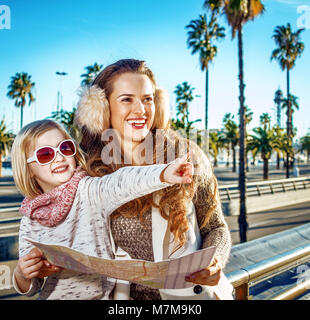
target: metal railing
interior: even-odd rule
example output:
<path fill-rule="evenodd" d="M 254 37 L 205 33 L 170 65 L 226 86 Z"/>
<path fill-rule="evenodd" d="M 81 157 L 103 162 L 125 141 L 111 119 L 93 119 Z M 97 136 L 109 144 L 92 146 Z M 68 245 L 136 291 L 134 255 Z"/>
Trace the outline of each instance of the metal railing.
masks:
<path fill-rule="evenodd" d="M 235 300 L 252 300 L 249 291 L 251 286 L 273 277 L 293 268 L 309 262 L 310 260 L 310 244 L 308 244 L 286 252 L 276 256 L 238 270 L 232 272 L 226 275 L 235 289 Z M 268 299 L 273 300 L 290 300 L 295 298 L 310 290 L 310 276 L 308 271 L 308 277 L 301 279 L 285 290 L 279 293 L 273 295 Z"/>
<path fill-rule="evenodd" d="M 291 178 L 287 179 L 273 180 L 254 182 L 250 182 L 246 184 L 247 190 L 246 188 L 247 197 L 257 196 L 261 196 L 267 194 L 273 194 L 286 192 L 291 191 L 296 191 L 301 190 L 310 189 L 310 177 L 309 176 L 305 177 Z M 238 184 L 234 184 L 230 185 L 223 185 L 219 186 L 219 190 L 220 196 L 222 201 L 228 201 L 239 198 L 239 189 Z"/>

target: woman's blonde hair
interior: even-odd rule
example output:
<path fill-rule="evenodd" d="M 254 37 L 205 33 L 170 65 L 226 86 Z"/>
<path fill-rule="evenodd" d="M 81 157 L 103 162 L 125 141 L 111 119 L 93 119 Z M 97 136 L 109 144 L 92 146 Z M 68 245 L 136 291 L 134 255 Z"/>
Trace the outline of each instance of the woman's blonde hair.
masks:
<path fill-rule="evenodd" d="M 35 144 L 37 139 L 46 132 L 53 129 L 58 129 L 63 135 L 65 139 L 73 139 L 64 128 L 62 125 L 52 120 L 39 120 L 30 123 L 23 127 L 16 136 L 13 143 L 11 155 L 12 157 L 12 168 L 14 181 L 17 187 L 23 195 L 33 199 L 34 198 L 43 193 L 41 188 L 34 177 L 32 177 L 27 162 L 26 156 L 29 151 Z M 86 170 L 86 163 L 81 149 L 76 144 L 77 151 L 75 157 L 77 164 Z"/>
<path fill-rule="evenodd" d="M 158 155 L 156 155 L 156 131 L 161 128 L 164 157 L 160 157 L 163 162 L 167 162 L 167 154 L 170 149 L 175 150 L 174 157 L 179 157 L 191 147 L 192 151 L 192 159 L 201 174 L 195 175 L 192 183 L 187 185 L 176 185 L 154 193 L 160 195 L 160 202 L 155 202 L 152 194 L 136 199 L 122 206 L 112 216 L 112 220 L 120 215 L 128 217 L 137 216 L 142 220 L 145 212 L 152 206 L 159 208 L 162 217 L 168 220 L 170 230 L 173 234 L 178 248 L 184 245 L 188 228 L 187 211 L 188 201 L 193 199 L 199 186 L 203 191 L 204 197 L 194 199 L 206 206 L 204 219 L 200 223 L 202 227 L 207 224 L 217 204 L 217 183 L 208 159 L 197 145 L 180 136 L 174 131 L 170 129 L 169 117 L 170 113 L 169 102 L 169 96 L 166 90 L 158 88 L 153 74 L 143 61 L 132 59 L 126 59 L 118 61 L 102 70 L 90 86 L 83 90 L 78 106 L 75 120 L 81 134 L 80 146 L 87 156 L 87 168 L 89 173 L 94 176 L 101 176 L 113 172 L 127 164 L 119 163 L 104 164 L 102 160 L 102 151 L 107 143 L 101 139 L 103 132 L 111 127 L 110 119 L 109 98 L 113 90 L 113 83 L 118 76 L 125 73 L 134 73 L 148 76 L 154 87 L 154 94 L 155 112 L 154 121 L 150 133 L 153 139 L 153 164 L 158 163 Z"/>

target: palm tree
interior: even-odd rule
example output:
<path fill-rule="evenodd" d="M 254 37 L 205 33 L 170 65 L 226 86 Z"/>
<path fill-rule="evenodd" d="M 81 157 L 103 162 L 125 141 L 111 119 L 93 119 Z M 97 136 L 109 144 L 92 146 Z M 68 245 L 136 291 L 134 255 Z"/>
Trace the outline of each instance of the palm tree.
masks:
<path fill-rule="evenodd" d="M 62 110 L 58 112 L 56 111 L 52 112 L 52 114 L 49 118 L 55 119 L 57 121 L 63 124 L 68 131 L 69 131 L 70 135 L 76 139 L 78 139 L 78 135 L 79 131 L 77 127 L 74 122 L 75 112 L 76 114 L 76 109 L 75 107 L 71 110 L 73 111 L 68 111 Z"/>
<path fill-rule="evenodd" d="M 244 106 L 245 108 L 245 141 L 249 140 L 248 139 L 248 134 L 247 129 L 249 125 L 253 119 L 253 113 L 250 108 L 246 105 Z M 246 170 L 249 171 L 248 161 L 247 152 L 248 151 L 246 148 L 245 161 Z M 240 119 L 240 112 L 238 112 L 238 115 Z"/>
<path fill-rule="evenodd" d="M 181 116 L 181 120 L 185 123 L 189 123 L 189 103 L 193 101 L 194 99 L 193 92 L 196 88 L 192 88 L 188 82 L 183 82 L 182 84 L 178 84 L 175 89 L 174 92 L 176 94 L 176 98 L 177 108 L 176 106 L 177 112 L 177 116 Z"/>
<path fill-rule="evenodd" d="M 4 120 L 1 120 L 0 125 L 0 177 L 2 174 L 1 175 L 2 169 L 2 156 L 4 156 L 7 154 L 11 147 L 13 142 L 13 135 L 9 132 L 7 130 Z"/>
<path fill-rule="evenodd" d="M 224 116 L 223 121 L 224 129 L 222 134 L 223 136 L 223 140 L 230 145 L 232 151 L 233 159 L 233 166 L 232 171 L 236 173 L 236 146 L 238 145 L 239 139 L 239 135 L 238 124 L 235 122 L 234 117 L 231 113 L 226 113 Z"/>
<path fill-rule="evenodd" d="M 298 97 L 293 95 L 294 94 L 290 94 L 289 97 L 289 102 L 287 98 L 282 99 L 282 103 L 281 104 L 282 109 L 286 109 L 286 114 L 288 118 L 289 116 L 291 123 L 291 127 L 292 131 L 294 127 L 293 124 L 293 114 L 295 110 L 299 110 L 299 108 Z"/>
<path fill-rule="evenodd" d="M 294 131 L 295 129 L 293 125 L 293 114 L 295 110 L 299 110 L 299 108 L 298 97 L 295 96 L 291 94 L 289 94 L 289 102 L 287 98 L 283 98 L 282 100 L 282 104 L 281 105 L 282 109 L 286 109 L 286 115 L 290 120 L 290 128 L 291 132 L 290 134 L 290 138 L 292 141 L 292 146 L 293 144 L 293 139 L 296 134 L 294 136 Z M 290 168 L 291 164 L 290 160 L 294 162 L 294 157 L 295 157 L 294 153 L 294 149 L 292 147 L 292 153 L 288 153 L 288 159 L 286 159 L 286 168 Z M 289 158 L 290 161 L 288 161 Z"/>
<path fill-rule="evenodd" d="M 263 178 L 266 180 L 269 176 L 268 171 L 269 173 L 269 161 L 271 157 L 273 149 L 273 142 L 274 140 L 273 131 L 267 128 L 258 127 L 253 129 L 254 134 L 250 135 L 251 137 L 249 140 L 248 145 L 248 149 L 253 151 L 255 155 L 260 152 L 264 165 L 263 174 Z"/>
<path fill-rule="evenodd" d="M 7 96 L 12 99 L 15 100 L 15 105 L 16 107 L 20 107 L 20 128 L 22 128 L 23 124 L 23 110 L 26 103 L 26 101 L 27 97 L 29 101 L 28 103 L 30 107 L 31 103 L 35 101 L 35 99 L 33 96 L 32 91 L 33 87 L 34 89 L 35 83 L 31 81 L 31 75 L 27 75 L 29 74 L 22 72 L 24 73 L 16 73 L 15 76 L 12 76 L 10 85 L 8 86 L 9 92 L 8 90 Z"/>
<path fill-rule="evenodd" d="M 103 65 L 99 65 L 96 61 L 93 65 L 86 66 L 84 69 L 86 70 L 86 73 L 82 74 L 80 77 L 84 79 L 81 81 L 81 85 L 84 86 L 90 85 L 92 82 L 102 69 Z"/>
<path fill-rule="evenodd" d="M 245 85 L 244 85 L 243 50 L 243 27 L 249 20 L 253 20 L 264 11 L 264 7 L 260 0 L 204 0 L 204 7 L 209 9 L 214 12 L 223 12 L 232 30 L 232 38 L 235 38 L 237 32 L 238 36 L 238 53 L 239 75 L 239 79 L 240 123 L 239 121 L 240 130 L 239 155 L 240 153 L 239 168 L 239 180 L 240 202 L 239 229 L 241 242 L 247 242 L 247 231 L 248 225 L 246 219 L 246 182 L 245 159 L 246 148 L 245 131 L 245 102 L 244 91 Z"/>
<path fill-rule="evenodd" d="M 277 142 L 277 148 L 281 148 L 280 149 L 283 155 L 284 160 L 285 159 L 289 158 L 290 160 L 290 155 L 294 154 L 293 153 L 293 149 L 292 140 L 290 136 L 289 138 L 286 132 L 283 135 L 282 141 L 280 142 L 280 146 L 278 146 L 279 142 Z M 296 134 L 296 130 L 295 132 L 292 134 Z M 284 165 L 285 166 L 286 166 L 285 162 Z"/>
<path fill-rule="evenodd" d="M 300 151 L 306 151 L 307 157 L 307 162 L 309 162 L 310 156 L 310 136 L 309 134 L 300 138 Z"/>
<path fill-rule="evenodd" d="M 264 127 L 258 127 L 253 129 L 254 134 L 250 135 L 251 139 L 250 137 L 248 144 L 248 149 L 253 151 L 255 155 L 259 152 L 264 163 L 263 170 L 263 177 L 266 181 L 269 177 L 269 161 L 271 157 L 274 146 L 275 138 L 273 130 L 270 127 L 271 117 L 267 113 L 263 113 L 260 118 L 260 124 Z"/>
<path fill-rule="evenodd" d="M 285 133 L 283 128 L 282 128 L 278 125 L 277 125 L 273 127 L 275 139 L 275 142 L 274 149 L 277 154 L 277 167 L 276 167 L 279 171 L 280 167 L 280 155 L 284 153 L 286 154 L 285 149 L 286 151 L 285 140 Z"/>
<path fill-rule="evenodd" d="M 206 71 L 205 78 L 206 76 L 205 87 L 205 134 L 208 139 L 208 104 L 209 82 L 209 71 L 208 67 L 210 62 L 212 62 L 214 58 L 217 54 L 217 47 L 212 43 L 214 40 L 221 39 L 225 37 L 224 28 L 219 26 L 217 22 L 217 18 L 216 14 L 212 13 L 211 18 L 208 23 L 206 14 L 200 15 L 198 19 L 189 21 L 191 22 L 185 27 L 189 29 L 187 42 L 188 48 L 192 48 L 192 54 L 199 53 L 199 58 L 200 66 L 202 71 Z M 207 152 L 209 144 L 206 140 Z"/>
<path fill-rule="evenodd" d="M 292 31 L 290 23 L 288 23 L 287 26 L 282 25 L 275 28 L 274 33 L 272 37 L 274 40 L 277 48 L 272 51 L 271 60 L 276 59 L 279 63 L 280 67 L 284 72 L 286 69 L 287 93 L 288 108 L 287 117 L 287 135 L 289 139 L 292 139 L 292 121 L 291 116 L 290 93 L 290 71 L 295 65 L 297 58 L 301 56 L 301 55 L 304 50 L 304 43 L 300 42 L 300 37 L 301 33 L 304 29 L 299 29 L 295 32 Z M 286 177 L 289 178 L 290 174 L 289 170 L 290 156 L 291 155 L 287 154 L 286 164 Z"/>
<path fill-rule="evenodd" d="M 194 99 L 193 93 L 195 89 L 190 86 L 187 82 L 183 82 L 182 84 L 178 84 L 174 92 L 176 95 L 176 104 L 177 102 L 176 109 L 176 119 L 171 119 L 171 125 L 174 130 L 183 131 L 179 133 L 186 135 L 187 138 L 193 138 L 192 135 L 194 128 L 194 123 L 201 121 L 201 119 L 197 119 L 193 121 L 189 121 L 189 105 Z M 198 129 L 197 135 L 195 138 L 197 140 L 198 145 L 201 145 L 201 133 Z"/>
<path fill-rule="evenodd" d="M 209 132 L 209 147 L 210 153 L 212 156 L 214 160 L 214 167 L 218 167 L 218 163 L 217 159 L 220 149 L 223 148 L 224 144 L 224 142 L 222 138 L 222 135 L 217 131 L 213 131 L 215 132 Z"/>
<path fill-rule="evenodd" d="M 226 167 L 229 167 L 230 155 L 230 150 L 231 150 L 229 138 L 228 140 L 224 132 L 222 130 L 221 135 L 221 139 L 223 142 L 223 147 L 226 151 L 227 155 L 226 160 Z"/>
<path fill-rule="evenodd" d="M 271 117 L 268 113 L 263 113 L 260 117 L 260 124 L 263 125 L 265 131 L 266 130 L 268 126 L 268 129 L 270 129 Z"/>

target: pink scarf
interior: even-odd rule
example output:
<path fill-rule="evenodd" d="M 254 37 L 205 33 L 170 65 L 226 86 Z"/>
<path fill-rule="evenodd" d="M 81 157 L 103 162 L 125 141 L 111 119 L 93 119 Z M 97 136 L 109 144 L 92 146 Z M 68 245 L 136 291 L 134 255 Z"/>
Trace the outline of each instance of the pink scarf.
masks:
<path fill-rule="evenodd" d="M 20 212 L 31 219 L 37 220 L 40 224 L 45 226 L 52 227 L 56 226 L 65 219 L 71 209 L 80 180 L 88 174 L 85 171 L 77 170 L 69 181 L 57 187 L 46 193 L 40 195 L 33 199 L 26 197 L 23 201 L 21 205 Z"/>

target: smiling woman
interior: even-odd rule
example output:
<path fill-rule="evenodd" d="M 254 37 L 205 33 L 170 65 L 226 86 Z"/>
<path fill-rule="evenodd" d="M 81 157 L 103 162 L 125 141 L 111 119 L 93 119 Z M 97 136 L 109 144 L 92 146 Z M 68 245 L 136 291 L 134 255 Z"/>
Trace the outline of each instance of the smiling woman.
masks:
<path fill-rule="evenodd" d="M 119 258 L 125 254 L 134 259 L 142 259 L 148 261 L 158 261 L 181 256 L 199 249 L 215 245 L 217 249 L 215 258 L 211 265 L 187 278 L 187 281 L 200 285 L 214 286 L 218 283 L 222 274 L 221 269 L 225 266 L 230 250 L 231 243 L 229 231 L 223 216 L 217 189 L 217 182 L 208 159 L 197 145 L 177 135 L 169 126 L 169 98 L 165 90 L 158 88 L 153 74 L 144 61 L 132 59 L 126 59 L 118 61 L 102 70 L 90 87 L 83 90 L 77 109 L 76 120 L 82 135 L 80 145 L 87 156 L 88 171 L 95 176 L 103 176 L 128 165 L 147 165 L 167 162 L 171 153 L 175 159 L 191 150 L 190 160 L 196 165 L 194 179 L 187 185 L 176 185 L 134 200 L 117 209 L 111 216 L 109 223 L 110 228 L 109 232 L 110 236 L 109 253 L 112 257 Z M 160 291 L 136 284 L 126 285 L 119 283 L 114 290 L 114 299 L 124 298 L 141 299 L 177 299 L 188 298 L 211 299 L 206 288 L 189 287 L 185 291 L 179 290 Z M 146 161 L 145 153 L 151 153 L 151 161 Z M 126 159 L 133 159 L 128 163 Z"/>

